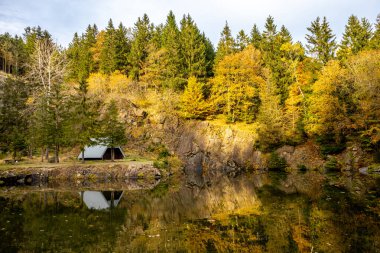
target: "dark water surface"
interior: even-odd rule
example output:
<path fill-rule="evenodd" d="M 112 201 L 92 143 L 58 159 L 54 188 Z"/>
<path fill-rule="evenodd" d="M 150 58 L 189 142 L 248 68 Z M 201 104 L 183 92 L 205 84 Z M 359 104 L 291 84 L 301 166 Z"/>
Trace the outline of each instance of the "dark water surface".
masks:
<path fill-rule="evenodd" d="M 308 172 L 309 173 L 244 175 L 234 178 L 224 177 L 203 187 L 183 185 L 173 182 L 162 182 L 152 189 L 146 190 L 115 189 L 75 189 L 71 191 L 44 187 L 0 187 L 0 252 L 380 252 L 380 180 L 360 175 L 323 174 Z"/>

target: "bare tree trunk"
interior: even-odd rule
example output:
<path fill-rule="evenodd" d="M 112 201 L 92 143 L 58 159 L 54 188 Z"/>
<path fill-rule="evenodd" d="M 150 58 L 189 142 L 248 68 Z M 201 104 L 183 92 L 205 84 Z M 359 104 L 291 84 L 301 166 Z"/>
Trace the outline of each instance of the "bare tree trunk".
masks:
<path fill-rule="evenodd" d="M 49 161 L 49 147 L 47 147 L 46 150 L 45 158 L 48 163 Z"/>
<path fill-rule="evenodd" d="M 55 149 L 55 155 L 54 160 L 55 158 L 55 163 L 59 163 L 59 144 L 56 144 Z"/>
<path fill-rule="evenodd" d="M 84 193 L 82 190 L 80 193 L 80 207 L 83 208 L 84 204 L 83 197 L 84 199 Z"/>
<path fill-rule="evenodd" d="M 111 150 L 111 161 L 114 162 L 115 156 L 114 152 L 114 148 L 112 145 Z"/>
<path fill-rule="evenodd" d="M 82 163 L 86 163 L 85 162 L 84 156 L 85 157 L 84 151 L 85 153 L 85 149 L 83 146 L 81 155 L 82 157 Z"/>
<path fill-rule="evenodd" d="M 44 160 L 44 148 L 41 148 L 41 162 L 45 161 Z"/>
<path fill-rule="evenodd" d="M 29 159 L 32 159 L 33 157 L 33 149 L 32 145 L 29 145 L 28 151 Z"/>

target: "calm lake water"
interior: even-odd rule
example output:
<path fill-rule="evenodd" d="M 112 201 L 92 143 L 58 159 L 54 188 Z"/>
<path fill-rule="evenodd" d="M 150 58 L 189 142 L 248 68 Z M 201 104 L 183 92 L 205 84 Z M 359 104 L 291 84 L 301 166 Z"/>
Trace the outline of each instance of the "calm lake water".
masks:
<path fill-rule="evenodd" d="M 74 188 L 69 192 L 67 188 L 35 187 L 0 187 L 0 252 L 253 252 L 380 252 L 380 180 L 360 175 L 324 174 L 309 172 L 292 174 L 268 173 L 257 175 L 242 175 L 236 178 L 225 177 L 202 187 L 182 185 L 177 182 L 161 182 L 152 189 L 146 190 L 127 190 L 129 187 L 110 190 L 89 187 Z"/>

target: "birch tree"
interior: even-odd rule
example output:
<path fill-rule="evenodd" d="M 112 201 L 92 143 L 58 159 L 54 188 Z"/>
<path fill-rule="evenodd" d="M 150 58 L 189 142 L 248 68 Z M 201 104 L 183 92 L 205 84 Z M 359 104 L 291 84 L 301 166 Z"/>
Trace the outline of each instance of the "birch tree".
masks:
<path fill-rule="evenodd" d="M 34 112 L 39 111 L 40 113 L 34 115 L 35 123 L 40 126 L 40 129 L 35 129 L 38 133 L 32 133 L 40 136 L 39 141 L 41 146 L 47 148 L 47 159 L 48 157 L 48 147 L 54 147 L 55 153 L 54 161 L 59 163 L 59 150 L 63 137 L 64 102 L 68 99 L 64 91 L 68 87 L 65 87 L 63 81 L 66 69 L 66 58 L 64 52 L 49 38 L 37 39 L 28 66 L 28 79 L 33 85 L 33 94 L 31 106 L 34 106 Z"/>

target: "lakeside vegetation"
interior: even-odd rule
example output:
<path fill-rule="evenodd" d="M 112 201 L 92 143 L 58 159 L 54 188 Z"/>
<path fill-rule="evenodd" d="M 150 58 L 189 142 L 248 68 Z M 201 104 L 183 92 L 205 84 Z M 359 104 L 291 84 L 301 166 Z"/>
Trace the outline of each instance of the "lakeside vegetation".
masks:
<path fill-rule="evenodd" d="M 278 26 L 273 17 L 269 16 L 262 32 L 254 25 L 249 35 L 241 29 L 235 38 L 226 22 L 216 49 L 190 16 L 185 14 L 179 22 L 171 11 L 164 24 L 154 25 L 146 14 L 138 19 L 133 27 L 126 27 L 121 23 L 116 27 L 110 19 L 107 27 L 100 31 L 96 25 L 89 25 L 82 34 L 75 33 L 68 48 L 63 48 L 56 44 L 49 32 L 39 27 L 26 28 L 23 36 L 0 35 L 1 69 L 7 76 L 0 80 L 0 152 L 2 156 L 11 154 L 14 159 L 22 155 L 46 154 L 45 160 L 49 160 L 49 150 L 54 152 L 53 161 L 58 162 L 61 148 L 79 147 L 82 151 L 96 137 L 107 137 L 110 146 L 124 145 L 130 135 L 139 134 L 129 130 L 129 125 L 138 123 L 132 121 L 129 112 L 143 110 L 151 115 L 163 113 L 172 114 L 185 119 L 216 120 L 218 124 L 237 124 L 257 135 L 256 147 L 267 152 L 283 144 L 297 145 L 312 137 L 322 146 L 324 154 L 340 152 L 348 140 L 357 140 L 368 151 L 376 154 L 380 161 L 380 130 L 380 15 L 374 25 L 365 18 L 349 16 L 342 39 L 339 43 L 326 18 L 317 17 L 307 28 L 306 45 L 293 41 L 292 36 L 285 26 Z"/>

